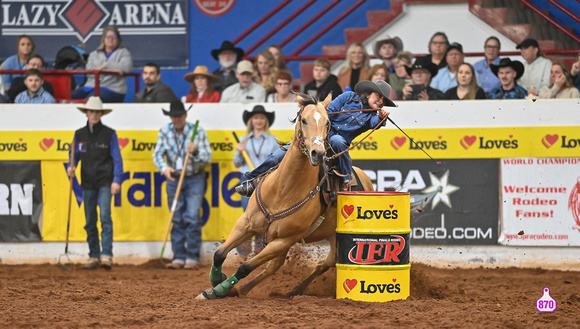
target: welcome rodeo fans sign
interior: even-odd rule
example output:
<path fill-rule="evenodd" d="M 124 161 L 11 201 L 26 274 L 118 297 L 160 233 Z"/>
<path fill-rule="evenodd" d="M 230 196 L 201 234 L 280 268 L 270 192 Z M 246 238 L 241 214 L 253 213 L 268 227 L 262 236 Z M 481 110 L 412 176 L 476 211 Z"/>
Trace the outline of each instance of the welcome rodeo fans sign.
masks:
<path fill-rule="evenodd" d="M 26 0 L 1 0 L 1 36 L 0 59 L 4 59 L 16 53 L 16 41 L 18 36 L 24 34 L 31 36 L 36 44 L 36 52 L 42 54 L 48 63 L 53 62 L 58 51 L 65 46 L 81 46 L 89 53 L 97 48 L 104 26 L 113 25 L 118 27 L 123 39 L 123 45 L 130 49 L 135 66 L 139 67 L 148 62 L 155 62 L 162 66 L 188 67 L 189 51 L 189 38 L 188 34 L 189 18 L 189 0 L 149 0 L 127 1 L 95 0 L 46 0 L 42 1 Z"/>

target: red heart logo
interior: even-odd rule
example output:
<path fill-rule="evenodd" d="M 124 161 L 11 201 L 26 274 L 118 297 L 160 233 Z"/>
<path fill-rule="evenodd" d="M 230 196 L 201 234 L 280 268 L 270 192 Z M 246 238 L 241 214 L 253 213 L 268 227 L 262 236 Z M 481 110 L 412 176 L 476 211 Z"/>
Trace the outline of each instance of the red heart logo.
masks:
<path fill-rule="evenodd" d="M 123 149 L 127 146 L 129 142 L 129 138 L 119 138 L 118 141 L 119 147 L 120 145 L 121 149 Z"/>
<path fill-rule="evenodd" d="M 461 146 L 467 149 L 476 141 L 477 137 L 475 136 L 464 136 L 460 141 Z"/>
<path fill-rule="evenodd" d="M 442 136 L 438 136 L 439 139 L 442 139 Z"/>
<path fill-rule="evenodd" d="M 226 136 L 225 141 L 229 141 L 229 137 L 228 139 Z"/>
<path fill-rule="evenodd" d="M 346 219 L 353 213 L 354 209 L 354 205 L 344 205 L 341 210 L 341 212 L 342 216 Z"/>
<path fill-rule="evenodd" d="M 543 145 L 547 148 L 549 148 L 557 141 L 559 137 L 557 134 L 551 135 L 547 134 L 542 140 Z"/>
<path fill-rule="evenodd" d="M 45 138 L 39 143 L 40 148 L 44 151 L 48 150 L 53 144 L 54 143 L 54 139 L 52 138 L 49 139 Z"/>
<path fill-rule="evenodd" d="M 406 141 L 406 137 L 396 137 L 392 140 L 391 141 L 391 146 L 396 150 L 398 150 Z"/>
<path fill-rule="evenodd" d="M 391 210 L 394 206 L 395 205 L 390 205 Z"/>
<path fill-rule="evenodd" d="M 19 141 L 23 141 L 23 138 L 19 138 Z"/>
<path fill-rule="evenodd" d="M 343 284 L 343 286 L 346 292 L 349 293 L 355 288 L 358 282 L 356 279 L 346 279 Z"/>
<path fill-rule="evenodd" d="M 391 280 L 394 282 L 396 282 L 398 280 L 395 278 Z"/>
<path fill-rule="evenodd" d="M 513 135 L 509 135 L 510 140 L 512 137 L 513 139 Z"/>

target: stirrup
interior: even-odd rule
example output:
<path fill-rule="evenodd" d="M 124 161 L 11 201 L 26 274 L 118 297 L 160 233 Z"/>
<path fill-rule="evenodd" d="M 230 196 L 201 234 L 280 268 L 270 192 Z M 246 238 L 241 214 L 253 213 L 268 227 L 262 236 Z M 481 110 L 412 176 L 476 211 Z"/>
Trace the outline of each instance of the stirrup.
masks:
<path fill-rule="evenodd" d="M 241 195 L 243 196 L 250 197 L 255 189 L 253 185 L 250 180 L 248 180 L 241 183 L 241 184 L 235 187 L 236 192 Z"/>

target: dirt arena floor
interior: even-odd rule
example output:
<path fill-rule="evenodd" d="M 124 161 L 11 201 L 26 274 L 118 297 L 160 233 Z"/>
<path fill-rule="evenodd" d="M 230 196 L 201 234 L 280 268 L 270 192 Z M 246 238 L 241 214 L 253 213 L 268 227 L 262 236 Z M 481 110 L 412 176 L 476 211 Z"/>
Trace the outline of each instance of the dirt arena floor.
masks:
<path fill-rule="evenodd" d="M 580 272 L 551 271 L 536 269 L 439 269 L 413 263 L 411 271 L 411 297 L 405 300 L 382 303 L 369 303 L 335 298 L 335 268 L 313 283 L 303 296 L 287 299 L 282 296 L 309 273 L 312 264 L 289 260 L 275 278 L 269 279 L 246 296 L 212 301 L 193 299 L 204 289 L 209 287 L 208 266 L 192 271 L 162 269 L 158 260 L 136 266 L 115 266 L 109 271 L 99 269 L 91 271 L 83 270 L 77 265 L 72 265 L 72 271 L 67 272 L 54 265 L 0 265 L 0 324 L 4 328 L 213 328 L 389 328 L 578 328 L 580 321 Z M 536 300 L 541 297 L 543 287 L 549 287 L 553 298 L 557 301 L 557 310 L 552 313 L 539 313 L 535 307 Z M 229 276 L 234 273 L 235 268 L 224 268 Z"/>

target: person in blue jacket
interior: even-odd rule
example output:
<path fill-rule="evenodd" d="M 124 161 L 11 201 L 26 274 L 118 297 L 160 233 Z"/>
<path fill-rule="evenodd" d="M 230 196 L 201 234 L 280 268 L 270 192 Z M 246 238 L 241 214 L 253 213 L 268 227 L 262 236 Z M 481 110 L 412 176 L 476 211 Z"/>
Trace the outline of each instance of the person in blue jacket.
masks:
<path fill-rule="evenodd" d="M 392 87 L 382 79 L 374 82 L 366 80 L 356 84 L 354 92 L 348 91 L 342 94 L 331 102 L 326 113 L 349 111 L 353 110 L 374 109 L 378 111 L 364 112 L 353 112 L 329 115 L 329 119 L 331 123 L 331 129 L 329 135 L 329 144 L 335 154 L 347 150 L 353 140 L 358 136 L 368 130 L 372 129 L 391 113 L 382 107 L 397 107 L 388 97 Z M 253 192 L 255 187 L 252 181 L 257 177 L 282 161 L 288 147 L 289 142 L 285 147 L 269 155 L 264 162 L 252 171 L 245 174 L 248 179 L 235 188 L 237 193 L 249 197 Z M 341 191 L 349 188 L 351 179 L 352 163 L 348 151 L 338 158 L 341 181 Z"/>

